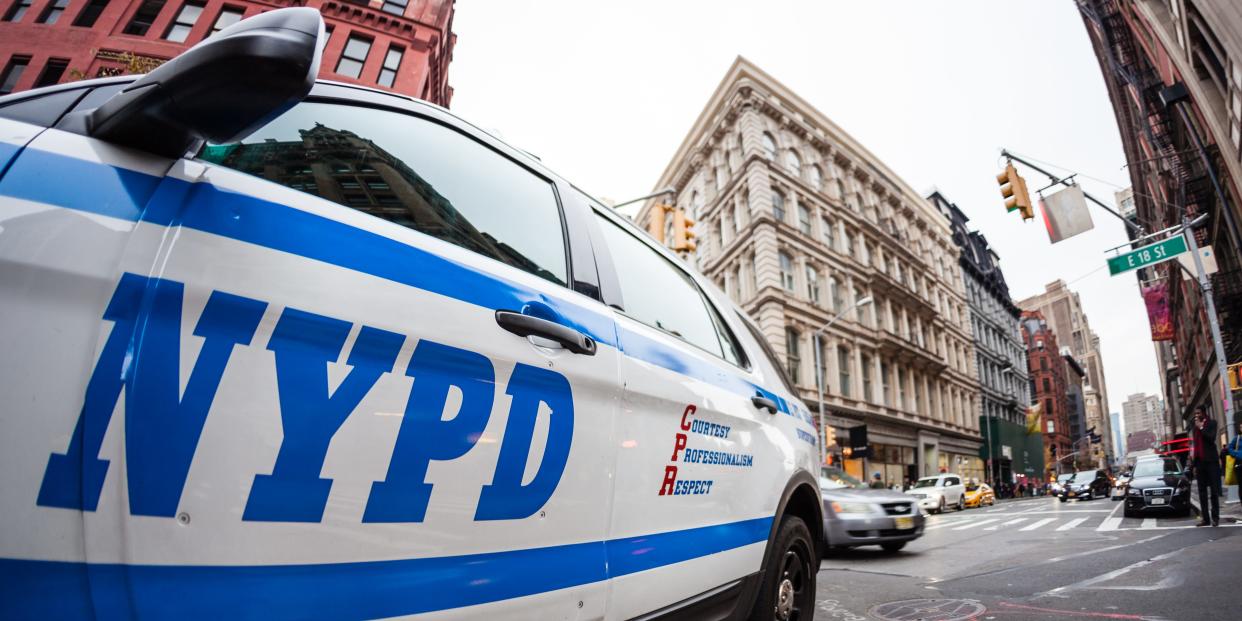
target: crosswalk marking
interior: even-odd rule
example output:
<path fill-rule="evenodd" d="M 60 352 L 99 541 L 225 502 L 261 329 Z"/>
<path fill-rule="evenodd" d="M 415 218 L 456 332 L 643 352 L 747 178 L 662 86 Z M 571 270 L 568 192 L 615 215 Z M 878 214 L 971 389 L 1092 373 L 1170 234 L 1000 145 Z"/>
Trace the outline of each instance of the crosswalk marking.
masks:
<path fill-rule="evenodd" d="M 993 522 L 998 521 L 999 518 L 991 518 L 972 522 L 953 528 L 953 530 L 964 530 L 985 524 Z"/>
<path fill-rule="evenodd" d="M 1057 518 L 1045 518 L 1032 523 L 1031 524 L 1020 529 L 1022 531 L 1030 531 L 1035 530 L 1049 523 L 1053 522 L 1057 520 Z"/>
<path fill-rule="evenodd" d="M 1024 521 L 1029 518 L 1017 518 L 983 529 L 989 531 L 996 530 L 1003 526 L 1010 526 Z"/>
<path fill-rule="evenodd" d="M 1076 518 L 1078 519 L 1071 520 L 1065 524 L 1060 526 L 1055 530 L 1059 531 L 1063 531 L 1073 529 L 1084 522 L 1089 518 Z"/>
<path fill-rule="evenodd" d="M 963 523 L 962 521 L 942 521 L 944 520 L 928 524 L 924 527 L 924 531 L 933 530 L 939 528 L 956 525 L 959 525 Z M 965 521 L 969 522 L 970 520 Z"/>
<path fill-rule="evenodd" d="M 1153 529 L 1157 527 L 1157 520 L 1153 518 L 1146 518 L 1142 520 L 1140 528 L 1143 529 Z"/>
<path fill-rule="evenodd" d="M 1097 527 L 1096 531 L 1111 531 L 1118 530 L 1122 522 L 1123 518 L 1110 517 L 1103 520 L 1103 522 Z"/>

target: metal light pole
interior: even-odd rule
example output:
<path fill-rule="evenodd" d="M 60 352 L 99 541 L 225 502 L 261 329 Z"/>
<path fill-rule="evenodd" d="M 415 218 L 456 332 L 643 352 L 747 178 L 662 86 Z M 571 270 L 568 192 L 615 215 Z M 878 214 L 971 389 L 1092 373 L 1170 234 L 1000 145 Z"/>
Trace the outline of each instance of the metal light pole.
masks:
<path fill-rule="evenodd" d="M 1207 277 L 1194 235 L 1193 226 L 1206 218 L 1206 213 L 1192 222 L 1188 216 L 1184 216 L 1183 222 L 1185 238 L 1196 267 L 1196 277 L 1203 294 L 1209 326 L 1211 333 L 1219 378 L 1223 385 L 1222 403 L 1225 417 L 1226 437 L 1231 440 L 1236 434 L 1232 413 L 1232 396 L 1227 383 L 1227 366 L 1219 324 L 1217 317 L 1211 280 Z M 1227 205 L 1222 203 L 1221 208 L 1228 209 Z"/>
<path fill-rule="evenodd" d="M 669 186 L 651 194 L 636 198 L 612 205 L 614 210 L 620 207 L 660 196 L 676 193 L 676 188 Z"/>
<path fill-rule="evenodd" d="M 823 380 L 820 339 L 821 334 L 847 313 L 872 303 L 872 297 L 868 296 L 856 301 L 854 305 L 839 312 L 813 334 L 817 388 L 819 431 L 822 437 L 819 442 L 820 448 L 820 466 L 824 465 L 826 461 L 826 449 L 827 439 L 825 435 L 826 425 L 824 410 L 824 384 Z"/>

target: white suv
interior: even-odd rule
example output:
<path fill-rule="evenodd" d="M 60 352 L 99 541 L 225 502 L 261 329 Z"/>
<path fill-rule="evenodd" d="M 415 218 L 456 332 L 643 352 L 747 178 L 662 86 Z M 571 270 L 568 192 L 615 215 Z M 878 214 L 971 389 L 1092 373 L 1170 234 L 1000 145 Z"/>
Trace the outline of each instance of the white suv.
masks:
<path fill-rule="evenodd" d="M 920 508 L 926 511 L 940 513 L 951 506 L 963 511 L 965 507 L 964 495 L 966 491 L 960 475 L 946 474 L 941 474 L 921 478 L 905 493 L 916 497 Z"/>

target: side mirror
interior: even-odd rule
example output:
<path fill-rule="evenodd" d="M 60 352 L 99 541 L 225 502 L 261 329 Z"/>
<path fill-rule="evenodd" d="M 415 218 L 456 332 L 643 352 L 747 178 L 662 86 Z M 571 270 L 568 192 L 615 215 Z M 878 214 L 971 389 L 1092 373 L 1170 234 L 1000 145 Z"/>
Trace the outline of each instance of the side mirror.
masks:
<path fill-rule="evenodd" d="M 308 94 L 318 73 L 321 56 L 319 41 L 324 35 L 324 23 L 318 10 L 300 7 L 275 10 L 246 19 L 203 41 L 138 80 L 90 113 L 86 120 L 86 133 L 92 137 L 170 157 L 181 157 L 199 141 L 229 142 L 243 137 L 292 107 Z"/>

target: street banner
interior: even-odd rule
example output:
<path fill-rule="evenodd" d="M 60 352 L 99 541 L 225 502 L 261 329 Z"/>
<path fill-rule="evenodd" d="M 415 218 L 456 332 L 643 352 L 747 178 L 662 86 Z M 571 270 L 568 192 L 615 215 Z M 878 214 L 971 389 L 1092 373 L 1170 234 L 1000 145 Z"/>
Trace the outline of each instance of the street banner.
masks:
<path fill-rule="evenodd" d="M 1042 429 L 1042 404 L 1038 403 L 1029 407 L 1027 411 L 1027 435 L 1040 433 Z"/>
<path fill-rule="evenodd" d="M 1066 188 L 1046 197 L 1041 197 L 1040 206 L 1051 243 L 1054 244 L 1095 228 L 1082 190 L 1077 185 Z"/>
<path fill-rule="evenodd" d="M 1151 331 L 1151 337 L 1153 341 L 1171 341 L 1174 337 L 1174 331 L 1171 314 L 1168 303 L 1167 286 L 1166 281 L 1142 286 L 1142 294 L 1147 310 Z"/>

